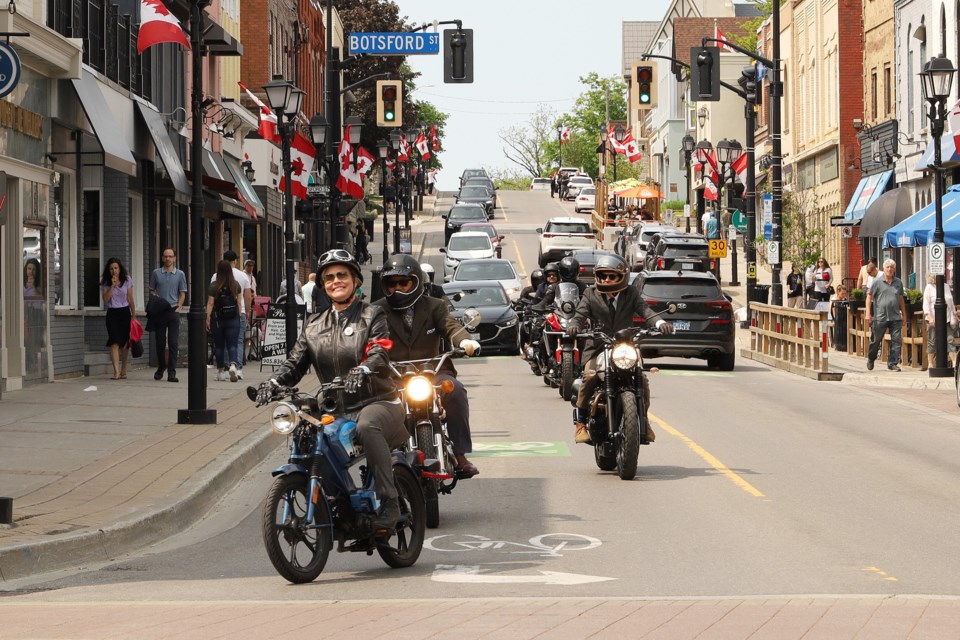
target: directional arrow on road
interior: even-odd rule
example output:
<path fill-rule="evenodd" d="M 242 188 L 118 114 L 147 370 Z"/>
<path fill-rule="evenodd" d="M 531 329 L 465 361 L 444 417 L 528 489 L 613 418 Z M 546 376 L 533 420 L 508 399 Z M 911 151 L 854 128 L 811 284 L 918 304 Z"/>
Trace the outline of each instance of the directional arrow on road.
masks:
<path fill-rule="evenodd" d="M 537 575 L 508 575 L 500 574 L 496 575 L 480 573 L 480 566 L 446 565 L 437 565 L 432 576 L 432 581 L 455 583 L 490 584 L 505 584 L 528 583 L 552 585 L 579 585 L 614 580 L 613 578 L 547 571 L 539 571 Z"/>

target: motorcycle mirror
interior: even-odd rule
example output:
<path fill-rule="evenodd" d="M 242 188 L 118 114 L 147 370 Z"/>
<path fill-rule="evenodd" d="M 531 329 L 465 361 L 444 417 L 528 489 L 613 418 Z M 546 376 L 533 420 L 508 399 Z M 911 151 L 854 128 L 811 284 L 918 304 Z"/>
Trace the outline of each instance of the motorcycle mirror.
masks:
<path fill-rule="evenodd" d="M 478 327 L 481 321 L 481 313 L 476 309 L 472 307 L 465 310 L 461 319 L 463 326 L 470 331 L 472 331 Z"/>
<path fill-rule="evenodd" d="M 246 388 L 246 394 L 249 400 L 256 401 L 257 395 L 257 389 L 251 385 Z"/>
<path fill-rule="evenodd" d="M 666 312 L 671 315 L 676 313 L 678 308 L 676 304 L 675 303 L 671 303 L 666 307 Z"/>

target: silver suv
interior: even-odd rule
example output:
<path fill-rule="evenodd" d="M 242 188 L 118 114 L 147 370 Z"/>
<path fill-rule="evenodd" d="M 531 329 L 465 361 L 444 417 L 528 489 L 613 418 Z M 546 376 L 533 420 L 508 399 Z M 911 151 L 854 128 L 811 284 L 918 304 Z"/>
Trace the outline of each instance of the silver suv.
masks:
<path fill-rule="evenodd" d="M 580 218 L 568 217 L 556 217 L 548 220 L 547 225 L 536 230 L 540 235 L 538 258 L 538 264 L 542 268 L 549 262 L 558 260 L 571 251 L 577 249 L 593 249 L 597 246 L 596 237 L 589 224 Z"/>

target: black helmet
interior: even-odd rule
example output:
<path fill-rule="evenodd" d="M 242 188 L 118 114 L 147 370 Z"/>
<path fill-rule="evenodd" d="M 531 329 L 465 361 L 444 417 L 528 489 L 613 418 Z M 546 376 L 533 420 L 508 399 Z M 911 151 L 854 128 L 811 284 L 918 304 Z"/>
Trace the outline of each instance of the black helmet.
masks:
<path fill-rule="evenodd" d="M 545 279 L 552 273 L 559 278 L 559 264 L 556 262 L 549 262 L 543 269 L 543 274 Z"/>
<path fill-rule="evenodd" d="M 579 274 L 580 268 L 579 262 L 571 256 L 566 256 L 559 261 L 559 276 L 562 281 L 567 282 L 575 282 Z"/>
<path fill-rule="evenodd" d="M 363 277 L 359 265 L 353 255 L 348 251 L 341 249 L 334 249 L 326 252 L 319 257 L 317 265 L 317 272 L 318 276 L 322 275 L 322 271 L 327 267 L 333 265 L 343 265 L 348 267 L 359 281 L 362 285 Z"/>
<path fill-rule="evenodd" d="M 540 269 L 535 269 L 530 275 L 530 279 L 531 285 L 535 288 L 544 282 L 544 272 Z"/>
<path fill-rule="evenodd" d="M 432 265 L 428 263 L 420 263 L 421 270 L 426 278 L 430 283 L 434 283 L 434 277 L 435 271 Z"/>
<path fill-rule="evenodd" d="M 595 266 L 594 272 L 597 290 L 604 293 L 615 293 L 624 290 L 628 283 L 628 269 L 625 261 L 619 255 L 604 255 L 599 257 Z M 603 275 L 615 274 L 617 277 L 613 279 L 603 279 Z"/>
<path fill-rule="evenodd" d="M 424 276 L 420 265 L 414 257 L 408 254 L 394 254 L 384 265 L 381 272 L 381 285 L 389 277 L 409 277 L 414 278 L 415 282 L 414 288 L 409 292 L 403 292 L 397 289 L 387 294 L 386 287 L 383 288 L 386 299 L 391 308 L 399 310 L 406 309 L 416 303 L 423 293 L 424 289 Z"/>

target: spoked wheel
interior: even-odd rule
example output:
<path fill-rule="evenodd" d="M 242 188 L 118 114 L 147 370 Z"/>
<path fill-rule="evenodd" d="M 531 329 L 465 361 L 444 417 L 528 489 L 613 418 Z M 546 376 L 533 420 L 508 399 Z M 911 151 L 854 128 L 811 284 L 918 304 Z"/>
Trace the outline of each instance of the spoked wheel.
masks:
<path fill-rule="evenodd" d="M 293 583 L 305 583 L 313 581 L 324 569 L 332 543 L 331 517 L 325 504 L 319 504 L 315 510 L 316 522 L 309 526 L 306 520 L 308 501 L 308 480 L 304 475 L 296 474 L 276 478 L 268 493 L 262 515 L 262 533 L 267 554 L 276 571 L 283 577 Z"/>
<path fill-rule="evenodd" d="M 425 509 L 426 527 L 435 528 L 439 526 L 439 498 L 437 486 L 437 480 L 430 478 L 425 478 L 422 484 Z M 434 432 L 432 423 L 422 422 L 416 425 L 416 433 L 418 448 L 424 455 L 424 459 L 440 459 L 434 443 Z"/>
<path fill-rule="evenodd" d="M 572 394 L 573 384 L 576 376 L 573 352 L 569 351 L 563 351 L 561 357 L 561 370 L 560 393 L 562 399 L 568 401 L 572 399 Z"/>
<path fill-rule="evenodd" d="M 616 459 L 618 476 L 624 480 L 632 480 L 636 474 L 639 451 L 640 423 L 638 416 L 637 401 L 635 394 L 631 391 L 625 391 L 620 394 L 620 406 L 621 410 L 620 423 L 620 438 Z"/>
<path fill-rule="evenodd" d="M 386 543 L 377 547 L 379 555 L 391 568 L 402 568 L 412 566 L 420 555 L 425 537 L 426 519 L 424 500 L 420 484 L 409 469 L 403 466 L 394 465 L 394 476 L 398 491 L 401 521 Z"/>

